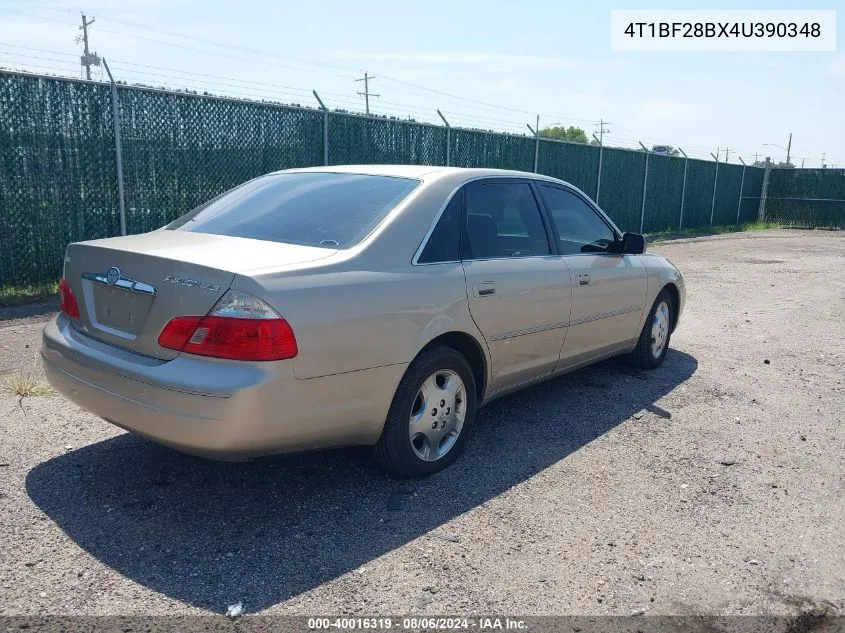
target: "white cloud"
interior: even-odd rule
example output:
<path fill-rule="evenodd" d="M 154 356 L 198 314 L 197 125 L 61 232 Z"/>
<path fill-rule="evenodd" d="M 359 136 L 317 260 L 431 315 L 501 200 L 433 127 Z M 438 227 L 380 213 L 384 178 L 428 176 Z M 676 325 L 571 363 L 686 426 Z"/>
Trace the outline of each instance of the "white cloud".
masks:
<path fill-rule="evenodd" d="M 518 67 L 523 70 L 547 70 L 557 68 L 563 69 L 575 67 L 575 63 L 570 60 L 552 57 L 523 55 L 512 55 L 480 51 L 399 51 L 374 53 L 347 51 L 338 51 L 334 56 L 339 59 L 367 61 L 402 62 L 407 63 L 470 64 L 496 64 L 498 70 L 512 70 Z"/>
<path fill-rule="evenodd" d="M 488 92 L 498 92 L 496 93 L 511 92 L 517 90 L 519 86 L 518 82 L 513 79 L 509 78 L 487 83 L 481 83 L 480 88 Z"/>
<path fill-rule="evenodd" d="M 840 76 L 845 76 L 845 54 L 839 53 L 841 54 L 836 55 L 828 67 L 828 72 L 833 75 Z"/>
<path fill-rule="evenodd" d="M 669 100 L 657 99 L 651 99 L 643 102 L 634 110 L 634 118 L 641 122 L 657 122 L 670 123 L 680 121 L 687 121 L 698 118 L 705 113 L 704 109 L 697 105 Z"/>
<path fill-rule="evenodd" d="M 611 101 L 597 94 L 589 92 L 576 92 L 566 95 L 563 99 L 563 103 L 572 108 L 576 108 L 580 111 L 597 111 L 611 106 Z"/>

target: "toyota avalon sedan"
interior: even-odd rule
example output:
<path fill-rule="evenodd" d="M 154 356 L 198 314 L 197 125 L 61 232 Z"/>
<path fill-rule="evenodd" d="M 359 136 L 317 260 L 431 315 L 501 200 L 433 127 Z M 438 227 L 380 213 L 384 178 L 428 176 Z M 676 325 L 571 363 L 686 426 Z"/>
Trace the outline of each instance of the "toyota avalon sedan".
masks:
<path fill-rule="evenodd" d="M 226 460 L 345 445 L 371 445 L 384 466 L 399 477 L 420 477 L 439 471 L 458 458 L 470 436 L 479 407 L 500 396 L 611 356 L 627 354 L 638 367 L 653 368 L 662 364 L 686 300 L 682 274 L 663 257 L 646 253 L 642 235 L 623 233 L 579 189 L 557 179 L 523 172 L 419 166 L 347 166 L 287 170 L 255 178 L 213 199 L 162 228 L 150 233 L 69 244 L 64 262 L 60 315 L 44 328 L 42 354 L 49 382 L 70 400 L 119 427 L 185 452 Z"/>

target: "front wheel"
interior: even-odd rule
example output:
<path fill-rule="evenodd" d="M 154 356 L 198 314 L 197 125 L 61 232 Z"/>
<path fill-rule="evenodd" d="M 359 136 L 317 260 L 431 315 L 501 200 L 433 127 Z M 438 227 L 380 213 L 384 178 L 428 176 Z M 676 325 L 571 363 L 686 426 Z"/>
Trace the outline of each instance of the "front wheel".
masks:
<path fill-rule="evenodd" d="M 662 364 L 667 353 L 670 341 L 674 306 L 672 299 L 668 291 L 664 289 L 658 295 L 646 320 L 640 335 L 637 346 L 631 354 L 631 359 L 636 366 L 646 369 L 655 368 Z"/>
<path fill-rule="evenodd" d="M 391 473 L 404 478 L 414 478 L 427 476 L 446 468 L 458 458 L 463 449 L 474 422 L 476 410 L 476 387 L 472 371 L 464 357 L 452 348 L 434 347 L 423 352 L 413 361 L 399 385 L 390 408 L 382 434 L 374 449 L 376 457 Z"/>

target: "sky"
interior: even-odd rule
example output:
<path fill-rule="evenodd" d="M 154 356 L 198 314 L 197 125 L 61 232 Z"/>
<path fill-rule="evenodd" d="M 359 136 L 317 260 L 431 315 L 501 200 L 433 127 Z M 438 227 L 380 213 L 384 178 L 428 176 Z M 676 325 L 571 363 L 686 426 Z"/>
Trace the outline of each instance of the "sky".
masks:
<path fill-rule="evenodd" d="M 316 90 L 328 107 L 364 111 L 363 82 L 354 81 L 366 71 L 376 78 L 370 82 L 372 112 L 439 123 L 438 108 L 452 125 L 530 134 L 525 124 L 573 125 L 593 134 L 600 119 L 608 121 L 606 144 L 631 147 L 667 144 L 683 148 L 690 157 L 709 158 L 712 153 L 733 163 L 768 156 L 783 162 L 791 131 L 793 164 L 819 167 L 824 154 L 827 165 L 845 167 L 845 55 L 841 34 L 836 53 L 680 53 L 610 52 L 610 10 L 615 9 L 731 9 L 735 3 L 650 2 L 646 5 L 598 0 L 589 2 L 470 0 L 385 1 L 289 0 L 0 0 L 0 66 L 80 77 L 79 11 L 96 20 L 90 28 L 91 49 L 106 58 L 117 80 L 316 106 L 311 90 Z M 743 2 L 742 9 L 803 9 L 803 2 Z M 838 3 L 824 0 L 813 9 L 836 9 Z M 94 79 L 106 79 L 103 68 L 94 68 Z"/>

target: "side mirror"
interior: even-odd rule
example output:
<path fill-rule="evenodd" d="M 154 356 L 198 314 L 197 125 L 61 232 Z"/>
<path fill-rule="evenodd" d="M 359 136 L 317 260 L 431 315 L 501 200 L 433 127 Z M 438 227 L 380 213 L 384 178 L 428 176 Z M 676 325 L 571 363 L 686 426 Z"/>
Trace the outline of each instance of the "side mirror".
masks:
<path fill-rule="evenodd" d="M 645 252 L 646 246 L 646 241 L 644 236 L 640 234 L 626 232 L 623 235 L 618 251 L 623 254 L 641 254 Z"/>

